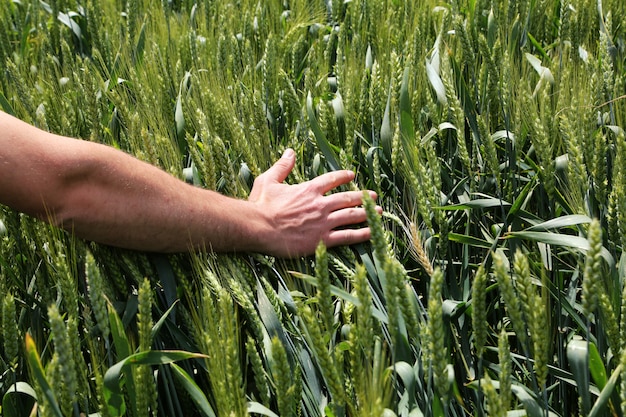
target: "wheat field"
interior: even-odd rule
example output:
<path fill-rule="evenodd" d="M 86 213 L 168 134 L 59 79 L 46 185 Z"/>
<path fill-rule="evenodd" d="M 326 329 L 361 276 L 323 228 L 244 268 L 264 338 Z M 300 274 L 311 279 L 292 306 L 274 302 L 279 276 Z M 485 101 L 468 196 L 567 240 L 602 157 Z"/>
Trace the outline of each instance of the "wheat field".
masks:
<path fill-rule="evenodd" d="M 333 170 L 350 169 L 357 173 L 352 188 L 376 190 L 385 213 L 379 217 L 372 200 L 363 196 L 373 237 L 367 244 L 329 249 L 320 244 L 314 257 L 281 259 L 254 253 L 220 254 L 201 252 L 169 255 L 129 251 L 88 242 L 0 205 L 0 391 L 2 416 L 386 416 L 625 416 L 626 410 L 626 169 L 625 109 L 626 5 L 622 0 L 262 0 L 0 0 L 0 109 L 44 130 L 113 146 L 194 185 L 245 200 L 254 180 L 290 146 L 297 152 L 297 165 L 287 181 L 296 184 Z"/>

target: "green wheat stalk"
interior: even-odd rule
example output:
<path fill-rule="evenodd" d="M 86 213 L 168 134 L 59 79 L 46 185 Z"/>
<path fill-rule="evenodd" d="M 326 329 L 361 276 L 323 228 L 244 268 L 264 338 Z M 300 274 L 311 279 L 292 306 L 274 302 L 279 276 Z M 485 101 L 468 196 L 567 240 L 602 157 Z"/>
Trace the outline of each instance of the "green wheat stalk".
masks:
<path fill-rule="evenodd" d="M 507 269 L 504 256 L 496 251 L 493 255 L 493 267 L 501 294 L 503 300 L 514 330 L 522 346 L 526 346 L 528 336 L 518 296 L 514 288 L 511 277 Z"/>
<path fill-rule="evenodd" d="M 21 339 L 17 322 L 15 297 L 11 292 L 5 294 L 2 300 L 1 321 L 2 326 L 1 328 L 2 332 L 4 356 L 6 362 L 10 364 L 14 364 L 18 361 L 19 348 L 18 344 L 20 339 Z"/>
<path fill-rule="evenodd" d="M 139 341 L 139 351 L 143 352 L 151 350 L 152 342 L 152 288 L 149 279 L 143 279 L 138 290 L 138 314 L 137 314 Z M 156 415 L 157 395 L 151 367 L 147 365 L 140 365 L 135 370 L 133 375 L 136 389 L 137 410 L 140 416 L 149 416 L 151 412 Z"/>
<path fill-rule="evenodd" d="M 472 286 L 472 318 L 473 340 L 476 356 L 480 358 L 483 355 L 487 338 L 488 329 L 487 320 L 486 289 L 489 277 L 482 264 L 481 264 L 476 272 Z"/>
<path fill-rule="evenodd" d="M 599 297 L 603 292 L 602 263 L 602 257 L 601 253 L 602 245 L 602 232 L 600 222 L 595 218 L 589 225 L 588 233 L 589 249 L 587 252 L 583 274 L 582 293 L 582 310 L 587 319 L 591 320 L 593 313 L 597 310 L 599 302 Z"/>
<path fill-rule="evenodd" d="M 448 350 L 445 339 L 445 326 L 443 318 L 443 306 L 442 291 L 444 280 L 443 273 L 438 267 L 432 276 L 429 289 L 428 308 L 428 318 L 427 325 L 429 361 L 428 365 L 432 373 L 435 389 L 445 403 L 448 397 L 449 384 L 448 379 Z"/>
<path fill-rule="evenodd" d="M 500 333 L 498 340 L 498 355 L 500 368 L 499 381 L 500 385 L 499 390 L 499 403 L 504 410 L 510 409 L 512 396 L 511 386 L 512 378 L 512 364 L 510 348 L 508 341 L 508 336 L 506 330 L 503 328 Z"/>
<path fill-rule="evenodd" d="M 76 367 L 72 353 L 72 346 L 66 325 L 56 305 L 51 305 L 48 309 L 48 316 L 50 323 L 50 330 L 55 348 L 55 354 L 58 359 L 57 366 L 52 369 L 57 369 L 59 380 L 63 383 L 58 385 L 62 398 L 68 400 L 63 402 L 63 410 L 66 415 L 70 414 L 70 410 L 73 410 L 73 406 L 77 398 L 78 378 Z"/>
<path fill-rule="evenodd" d="M 335 309 L 334 308 L 333 299 L 331 295 L 331 285 L 328 266 L 328 256 L 325 244 L 321 240 L 316 249 L 315 256 L 315 275 L 318 282 L 317 293 L 316 297 L 318 301 L 323 324 L 325 330 L 328 334 L 332 334 L 333 330 L 334 314 Z"/>

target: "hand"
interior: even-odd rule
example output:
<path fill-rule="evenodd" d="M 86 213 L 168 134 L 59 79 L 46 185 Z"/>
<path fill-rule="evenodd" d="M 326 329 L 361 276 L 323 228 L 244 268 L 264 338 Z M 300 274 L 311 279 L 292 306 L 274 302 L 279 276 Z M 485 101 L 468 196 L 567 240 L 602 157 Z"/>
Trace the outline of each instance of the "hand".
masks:
<path fill-rule="evenodd" d="M 295 185 L 290 185 L 283 183 L 295 165 L 295 152 L 291 149 L 287 149 L 281 158 L 268 170 L 256 178 L 248 200 L 255 204 L 262 213 L 266 213 L 270 226 L 270 231 L 263 239 L 263 252 L 279 256 L 290 257 L 312 254 L 321 240 L 329 247 L 354 244 L 369 240 L 370 232 L 368 227 L 342 229 L 343 227 L 360 224 L 367 220 L 365 209 L 361 207 L 362 201 L 362 191 L 342 192 L 326 195 L 330 191 L 353 180 L 355 173 L 346 170 L 327 173 L 307 182 Z M 371 197 L 375 200 L 376 194 L 370 190 Z M 382 209 L 377 207 L 378 212 L 382 214 Z"/>

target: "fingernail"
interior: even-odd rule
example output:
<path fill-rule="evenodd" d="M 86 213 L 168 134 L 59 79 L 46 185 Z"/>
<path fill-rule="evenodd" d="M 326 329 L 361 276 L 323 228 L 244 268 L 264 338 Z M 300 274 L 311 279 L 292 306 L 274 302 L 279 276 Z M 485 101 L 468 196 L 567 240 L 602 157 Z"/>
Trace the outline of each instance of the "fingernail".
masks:
<path fill-rule="evenodd" d="M 287 148 L 284 152 L 282 156 L 282 158 L 289 158 L 289 159 L 293 158 L 295 154 L 293 149 L 289 148 Z"/>

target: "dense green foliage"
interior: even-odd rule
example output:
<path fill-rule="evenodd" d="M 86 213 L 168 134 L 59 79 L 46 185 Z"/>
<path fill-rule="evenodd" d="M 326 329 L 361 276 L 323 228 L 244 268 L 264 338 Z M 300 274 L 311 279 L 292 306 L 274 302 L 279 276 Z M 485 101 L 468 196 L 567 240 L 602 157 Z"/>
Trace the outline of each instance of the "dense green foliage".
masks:
<path fill-rule="evenodd" d="M 299 163 L 288 181 L 299 182 L 340 167 L 357 171 L 355 187 L 375 189 L 386 213 L 380 218 L 366 199 L 373 235 L 371 245 L 317 251 L 316 257 L 286 260 L 253 254 L 185 254 L 170 256 L 130 252 L 82 241 L 22 214 L 1 208 L 0 279 L 1 312 L 0 389 L 3 416 L 117 415 L 216 416 L 242 415 L 364 416 L 521 415 L 626 415 L 626 256 L 626 110 L 624 106 L 626 4 L 621 0 L 450 0 L 328 0 L 240 1 L 146 0 L 0 0 L 0 108 L 47 131 L 113 145 L 196 185 L 245 199 L 255 176 L 268 168 L 287 146 L 296 149 Z"/>

